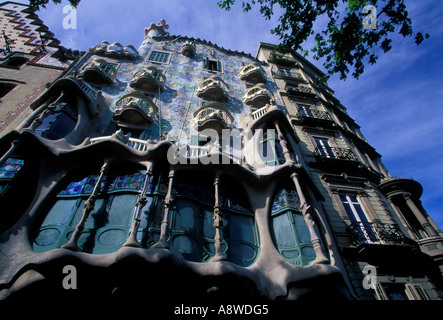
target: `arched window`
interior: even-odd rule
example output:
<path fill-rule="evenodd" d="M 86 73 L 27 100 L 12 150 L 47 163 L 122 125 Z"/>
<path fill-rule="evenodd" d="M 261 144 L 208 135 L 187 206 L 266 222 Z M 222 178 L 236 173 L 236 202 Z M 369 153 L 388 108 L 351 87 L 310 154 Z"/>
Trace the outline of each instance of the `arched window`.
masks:
<path fill-rule="evenodd" d="M 294 265 L 302 266 L 307 265 L 316 258 L 316 256 L 311 241 L 310 233 L 300 210 L 300 202 L 296 190 L 288 185 L 278 190 L 274 197 L 271 212 L 271 227 L 274 244 L 282 256 L 289 262 Z"/>
<path fill-rule="evenodd" d="M 144 170 L 124 175 L 110 173 L 104 177 L 97 196 L 94 209 L 90 213 L 78 242 L 81 251 L 89 253 L 102 254 L 118 250 L 128 237 L 138 195 L 142 188 L 145 178 Z M 46 216 L 34 241 L 34 249 L 37 253 L 60 247 L 68 241 L 82 216 L 85 203 L 90 196 L 99 177 L 96 173 L 71 183 L 58 194 L 54 203 Z"/>

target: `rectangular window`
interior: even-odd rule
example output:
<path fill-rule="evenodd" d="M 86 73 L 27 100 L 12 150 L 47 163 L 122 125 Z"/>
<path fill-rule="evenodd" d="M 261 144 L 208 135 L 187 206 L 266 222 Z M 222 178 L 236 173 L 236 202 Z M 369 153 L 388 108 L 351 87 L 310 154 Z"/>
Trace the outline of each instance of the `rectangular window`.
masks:
<path fill-rule="evenodd" d="M 315 117 L 310 107 L 311 106 L 305 105 L 298 105 L 299 110 L 301 115 L 304 117 L 306 117 L 315 118 Z"/>
<path fill-rule="evenodd" d="M 343 206 L 344 207 L 354 229 L 354 230 L 358 232 L 359 237 L 358 241 L 365 243 L 372 243 L 377 241 L 376 237 L 368 220 L 361 204 L 355 195 L 351 194 L 340 194 L 339 196 Z"/>
<path fill-rule="evenodd" d="M 421 285 L 417 284 L 412 284 L 390 283 L 377 283 L 376 293 L 379 300 L 429 300 L 429 298 L 423 289 Z"/>
<path fill-rule="evenodd" d="M 148 60 L 150 61 L 162 63 L 167 63 L 169 62 L 170 54 L 169 52 L 156 51 L 152 51 L 150 55 Z"/>
<path fill-rule="evenodd" d="M 324 157 L 335 159 L 336 157 L 334 152 L 332 148 L 329 143 L 329 139 L 323 138 L 314 138 L 317 147 L 316 149 L 318 153 L 319 154 Z"/>
<path fill-rule="evenodd" d="M 210 58 L 206 57 L 203 62 L 203 69 L 206 70 L 220 72 L 222 72 L 222 65 L 221 61 L 213 59 L 208 59 Z"/>

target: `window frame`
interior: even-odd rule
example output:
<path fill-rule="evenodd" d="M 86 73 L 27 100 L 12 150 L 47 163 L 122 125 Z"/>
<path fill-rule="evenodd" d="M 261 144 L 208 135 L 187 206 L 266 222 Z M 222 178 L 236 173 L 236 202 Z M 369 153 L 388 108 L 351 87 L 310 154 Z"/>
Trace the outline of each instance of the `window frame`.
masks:
<path fill-rule="evenodd" d="M 404 289 L 404 295 L 407 299 L 405 300 L 431 300 L 423 288 L 420 284 L 404 282 L 396 282 L 392 283 L 386 282 L 379 282 L 376 286 L 375 292 L 378 300 L 390 300 L 388 294 L 384 288 L 391 285 L 395 285 L 399 286 L 403 285 Z"/>
<path fill-rule="evenodd" d="M 283 149 L 280 143 L 280 140 L 276 132 L 276 128 L 263 128 L 262 131 L 262 135 L 259 134 L 258 140 L 259 144 L 259 154 L 261 159 L 266 166 L 279 166 L 285 163 L 286 161 L 283 153 Z M 267 153 L 268 149 L 266 144 L 271 143 L 271 147 L 270 148 L 272 152 L 273 159 L 267 160 Z M 267 136 L 268 129 L 272 129 L 274 131 L 274 135 L 270 137 Z M 266 157 L 265 154 L 265 149 L 266 151 Z"/>
<path fill-rule="evenodd" d="M 224 66 L 222 61 L 214 58 L 210 58 L 207 56 L 203 59 L 202 66 L 202 70 L 210 72 L 216 72 L 223 73 L 224 69 Z M 211 63 L 215 63 L 216 65 L 216 69 L 210 68 L 210 65 Z"/>
<path fill-rule="evenodd" d="M 321 156 L 330 159 L 337 159 L 337 157 L 332 148 L 336 148 L 334 137 L 314 135 L 316 136 L 312 136 L 313 143 L 314 147 L 314 150 L 321 150 L 320 152 Z M 323 142 L 320 144 L 317 142 L 319 141 Z M 327 145 L 324 144 L 325 141 Z"/>
<path fill-rule="evenodd" d="M 136 170 L 131 173 L 124 175 L 110 173 L 105 177 L 113 180 L 111 186 L 115 185 L 116 187 L 111 189 L 101 190 L 97 196 L 94 210 L 90 213 L 78 242 L 78 246 L 82 247 L 86 243 L 82 243 L 86 237 L 86 242 L 90 241 L 89 237 L 93 236 L 93 242 L 91 246 L 84 247 L 80 250 L 85 253 L 96 254 L 104 254 L 117 251 L 128 237 L 130 232 L 136 209 L 136 205 L 141 189 L 123 187 L 119 187 L 119 181 L 121 177 L 138 175 L 142 178 L 139 183 L 141 187 L 146 176 L 145 170 Z M 91 174 L 78 181 L 74 181 L 67 184 L 63 190 L 55 196 L 51 207 L 47 209 L 44 217 L 33 240 L 33 247 L 35 252 L 39 253 L 59 248 L 64 244 L 68 242 L 69 236 L 75 229 L 78 222 L 82 215 L 85 201 L 90 198 L 93 186 L 88 186 L 88 190 L 84 190 L 88 183 L 95 180 L 95 184 L 98 178 L 98 174 Z M 127 217 L 124 225 L 106 223 L 100 226 L 95 226 L 96 221 L 94 215 L 98 213 L 98 219 L 102 219 L 107 220 L 117 197 L 128 195 L 134 196 L 132 210 L 124 213 Z M 99 239 L 105 232 L 115 230 L 122 232 L 127 235 L 121 241 L 112 245 L 107 245 L 100 242 Z M 58 238 L 46 245 L 38 243 L 38 238 L 42 232 L 47 230 L 57 230 L 58 234 Z M 65 213 L 55 211 L 53 216 L 50 215 L 56 206 L 65 201 L 71 201 L 70 207 L 62 207 Z M 74 194 L 65 193 L 69 188 L 77 184 L 82 190 Z M 52 223 L 51 219 L 59 219 L 63 217 L 63 224 Z M 106 178 L 102 183 L 101 189 L 106 186 Z M 45 224 L 48 218 L 51 223 Z M 69 213 L 65 212 L 69 209 Z"/>
<path fill-rule="evenodd" d="M 154 49 L 150 51 L 147 61 L 149 61 L 158 64 L 169 64 L 172 56 L 172 52 L 168 51 Z M 164 62 L 163 60 L 165 59 L 159 60 L 152 59 L 152 55 L 155 53 L 160 54 L 167 55 L 167 58 Z"/>
<path fill-rule="evenodd" d="M 298 209 L 292 206 L 288 206 L 274 210 L 271 206 L 270 215 L 270 231 L 275 248 L 286 261 L 293 265 L 300 266 L 306 266 L 316 259 L 316 255 L 311 240 L 311 235 L 299 207 L 300 205 L 297 192 L 294 188 L 289 188 L 290 192 L 295 193 L 298 204 Z M 289 227 L 292 238 L 292 245 L 278 245 L 274 224 L 274 220 L 282 217 L 286 215 L 288 224 L 283 224 L 284 226 Z M 284 187 L 277 189 L 272 199 L 272 207 L 277 200 L 277 196 L 283 191 L 286 193 L 285 197 L 289 193 L 288 188 Z M 299 227 L 300 229 L 300 222 L 305 228 L 304 232 L 309 236 L 309 241 L 304 241 L 300 236 Z M 285 256 L 284 252 L 290 252 L 293 251 L 297 251 L 298 255 L 294 257 Z M 306 255 L 303 251 L 304 248 L 310 248 L 311 250 L 312 256 Z M 290 203 L 286 197 L 286 199 L 288 204 Z M 296 220 L 295 216 L 299 217 Z"/>
<path fill-rule="evenodd" d="M 346 214 L 344 215 L 349 219 L 350 225 L 354 224 L 359 226 L 356 227 L 359 233 L 359 241 L 370 244 L 379 243 L 379 241 L 376 236 L 372 229 L 371 224 L 371 216 L 368 214 L 366 209 L 358 194 L 350 192 L 338 192 L 338 198 L 343 209 Z M 343 200 L 342 196 L 346 197 L 347 203 Z M 355 198 L 355 202 L 350 198 L 351 196 Z M 360 207 L 356 207 L 357 204 Z M 346 208 L 349 207 L 349 210 Z M 352 213 L 352 216 L 349 214 Z"/>

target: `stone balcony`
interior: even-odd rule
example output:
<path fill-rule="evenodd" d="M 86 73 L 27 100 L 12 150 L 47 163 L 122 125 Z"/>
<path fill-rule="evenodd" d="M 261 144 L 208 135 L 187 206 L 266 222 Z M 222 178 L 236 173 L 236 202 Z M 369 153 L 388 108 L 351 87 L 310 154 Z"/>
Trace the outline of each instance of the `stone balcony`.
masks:
<path fill-rule="evenodd" d="M 114 118 L 121 127 L 125 127 L 137 129 L 143 129 L 154 122 L 158 113 L 158 109 L 154 102 L 149 97 L 138 91 L 133 92 L 125 95 L 116 102 L 114 110 Z"/>
<path fill-rule="evenodd" d="M 93 60 L 86 64 L 82 69 L 79 74 L 79 76 L 88 82 L 99 84 L 112 84 L 116 77 L 117 72 L 114 66 L 103 59 L 97 59 Z"/>
<path fill-rule="evenodd" d="M 137 89 L 141 90 L 150 91 L 163 91 L 166 83 L 166 78 L 164 74 L 159 70 L 155 67 L 150 65 L 142 68 L 136 72 L 130 82 L 130 86 Z"/>
<path fill-rule="evenodd" d="M 228 97 L 227 93 L 229 90 L 229 86 L 218 76 L 212 76 L 205 79 L 198 84 L 196 92 L 197 97 L 202 98 L 207 100 L 218 101 L 227 101 Z"/>
<path fill-rule="evenodd" d="M 198 131 L 203 130 L 207 128 L 212 128 L 221 133 L 221 129 L 225 129 L 230 128 L 234 120 L 234 119 L 230 112 L 222 105 L 216 102 L 213 102 L 205 105 L 194 113 L 194 122 Z"/>
<path fill-rule="evenodd" d="M 245 104 L 256 107 L 256 108 L 260 108 L 266 105 L 267 104 L 269 104 L 272 98 L 272 94 L 264 84 L 259 84 L 257 85 L 252 87 L 246 90 L 244 94 L 243 100 Z"/>
<path fill-rule="evenodd" d="M 240 72 L 239 73 L 239 78 L 243 81 L 245 81 L 255 83 L 266 83 L 266 78 L 265 74 L 263 70 L 259 65 L 255 63 L 251 63 L 241 68 Z"/>

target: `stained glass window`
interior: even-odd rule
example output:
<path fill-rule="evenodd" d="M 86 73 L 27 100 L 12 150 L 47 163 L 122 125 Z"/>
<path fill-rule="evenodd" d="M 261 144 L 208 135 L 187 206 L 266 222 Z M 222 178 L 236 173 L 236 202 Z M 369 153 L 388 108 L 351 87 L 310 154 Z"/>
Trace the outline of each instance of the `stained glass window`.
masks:
<path fill-rule="evenodd" d="M 129 235 L 131 223 L 134 214 L 136 202 L 141 191 L 145 180 L 145 171 L 123 175 L 106 175 L 101 182 L 94 208 L 88 217 L 78 243 L 83 252 L 101 254 L 115 251 L 119 249 Z M 59 194 L 44 220 L 34 243 L 34 251 L 41 252 L 60 247 L 69 240 L 76 226 L 79 222 L 83 214 L 84 206 L 91 194 L 99 178 L 99 174 L 93 174 L 81 179 L 70 183 Z M 153 186 L 149 184 L 148 191 L 152 190 Z"/>
<path fill-rule="evenodd" d="M 2 196 L 7 190 L 12 180 L 18 173 L 20 171 L 24 164 L 24 160 L 13 158 L 8 158 L 5 162 L 0 168 L 0 196 Z"/>
<path fill-rule="evenodd" d="M 300 201 L 296 190 L 292 188 L 281 188 L 274 196 L 271 212 L 271 227 L 274 243 L 281 255 L 290 263 L 296 265 L 307 265 L 315 259 L 315 253 L 312 244 L 309 230 L 300 211 Z"/>
<path fill-rule="evenodd" d="M 214 210 L 215 196 L 213 182 L 209 179 L 190 178 L 180 177 L 173 182 L 174 207 L 171 213 L 171 226 L 170 235 L 172 247 L 171 251 L 189 261 L 202 262 L 209 261 L 215 254 L 215 243 Z M 244 193 L 238 186 L 219 184 L 219 201 L 221 208 L 223 226 L 221 230 L 222 236 L 222 251 L 230 261 L 241 266 L 251 265 L 256 259 L 258 252 L 258 239 L 254 217 L 249 202 Z M 225 181 L 222 176 L 221 181 Z"/>

